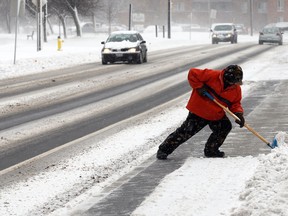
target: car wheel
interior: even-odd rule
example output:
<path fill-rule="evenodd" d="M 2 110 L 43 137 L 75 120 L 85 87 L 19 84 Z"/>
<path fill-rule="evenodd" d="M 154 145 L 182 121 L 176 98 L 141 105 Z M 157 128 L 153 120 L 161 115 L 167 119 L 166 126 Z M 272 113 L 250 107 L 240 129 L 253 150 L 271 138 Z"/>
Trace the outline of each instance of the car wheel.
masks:
<path fill-rule="evenodd" d="M 283 42 L 281 41 L 280 40 L 279 45 L 283 45 Z"/>
<path fill-rule="evenodd" d="M 262 45 L 263 45 L 263 41 L 259 41 L 259 44 Z"/>
<path fill-rule="evenodd" d="M 105 58 L 102 58 L 102 65 L 107 65 L 107 60 L 106 62 Z"/>
<path fill-rule="evenodd" d="M 143 62 L 147 62 L 148 58 L 147 60 L 147 52 L 146 50 L 145 57 L 143 60 Z"/>
<path fill-rule="evenodd" d="M 142 51 L 139 55 L 137 62 L 138 64 L 142 64 L 143 62 L 143 56 Z"/>

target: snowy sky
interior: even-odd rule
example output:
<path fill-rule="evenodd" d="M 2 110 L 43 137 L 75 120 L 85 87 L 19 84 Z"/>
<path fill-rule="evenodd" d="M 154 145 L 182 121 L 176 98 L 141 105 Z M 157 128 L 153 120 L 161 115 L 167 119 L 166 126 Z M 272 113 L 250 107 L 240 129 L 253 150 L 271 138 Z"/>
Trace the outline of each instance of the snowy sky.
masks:
<path fill-rule="evenodd" d="M 281 146 L 267 155 L 240 157 L 228 157 L 224 159 L 211 159 L 190 157 L 181 168 L 166 176 L 152 194 L 131 214 L 135 216 L 174 215 L 216 216 L 231 215 L 236 216 L 251 215 L 256 216 L 288 215 L 288 149 L 287 145 L 288 139 L 286 132 L 280 132 L 278 135 Z M 136 161 L 135 165 L 155 154 L 157 147 L 151 144 L 151 140 L 164 138 L 167 133 L 167 124 L 170 128 L 179 124 L 187 114 L 184 100 L 180 103 L 168 109 L 157 116 L 150 116 L 142 123 L 127 128 L 101 141 L 90 139 L 86 142 L 97 142 L 97 148 L 87 151 L 81 152 L 68 160 L 64 161 L 40 174 L 27 179 L 23 182 L 18 182 L 6 188 L 0 188 L 0 209 L 1 215 L 30 215 L 39 213 L 39 206 L 46 204 L 51 200 L 55 201 L 57 195 L 74 186 L 78 180 L 75 176 L 82 175 L 83 179 L 95 171 L 95 166 L 104 167 L 128 151 L 146 147 L 146 153 Z M 49 74 L 49 70 L 86 63 L 100 62 L 101 41 L 106 39 L 105 35 L 96 36 L 85 35 L 81 38 L 70 38 L 64 41 L 62 51 L 57 51 L 56 37 L 50 36 L 49 43 L 43 44 L 42 52 L 37 52 L 35 40 L 27 40 L 25 35 L 19 35 L 15 65 L 13 64 L 14 56 L 14 35 L 0 34 L 0 79 L 40 72 Z M 288 52 L 287 46 L 288 40 L 283 39 L 285 44 L 241 65 L 244 71 L 243 95 L 249 94 L 249 81 L 288 79 Z M 171 40 L 159 38 L 155 39 L 153 35 L 147 33 L 142 36 L 148 41 L 149 51 L 158 50 L 188 44 L 210 44 L 209 33 L 194 33 L 190 39 L 190 35 L 182 33 L 173 35 Z M 86 205 L 84 201 L 91 199 L 91 194 L 100 193 L 103 187 L 109 185 L 126 171 L 115 171 L 107 181 L 102 182 L 80 196 L 72 200 L 63 207 L 55 211 L 53 215 L 69 215 Z M 253 37 L 247 35 L 239 37 L 238 42 L 251 41 L 257 43 L 257 36 Z M 111 152 L 109 146 L 119 150 Z M 125 141 L 121 142 L 119 137 L 126 137 Z M 96 161 L 94 155 L 102 155 Z M 0 104 L 8 102 L 0 99 Z M 46 195 L 38 197 L 39 193 Z M 85 174 L 82 167 L 86 167 Z M 0 174 L 9 172 L 4 170 Z M 271 71 L 278 71 L 272 74 Z M 66 169 L 62 169 L 64 165 Z"/>

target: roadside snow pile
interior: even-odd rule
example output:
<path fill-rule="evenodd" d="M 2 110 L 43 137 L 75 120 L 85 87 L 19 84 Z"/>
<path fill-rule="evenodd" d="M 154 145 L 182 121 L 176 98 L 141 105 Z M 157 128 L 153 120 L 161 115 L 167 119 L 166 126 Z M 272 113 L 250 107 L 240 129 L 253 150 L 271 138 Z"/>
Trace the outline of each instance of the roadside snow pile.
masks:
<path fill-rule="evenodd" d="M 278 147 L 287 148 L 288 146 L 288 134 L 285 132 L 281 132 L 283 131 L 279 132 L 278 133 L 275 137 L 274 140 L 275 138 Z"/>
<path fill-rule="evenodd" d="M 279 146 L 278 148 L 273 149 L 271 153 L 267 155 L 261 155 L 258 157 L 259 161 L 259 166 L 258 166 L 254 175 L 246 184 L 245 190 L 240 194 L 240 200 L 243 201 L 242 205 L 238 208 L 233 210 L 232 216 L 241 216 L 245 215 L 254 216 L 271 216 L 288 215 L 288 170 L 287 166 L 288 160 L 288 135 L 284 132 L 279 132 L 276 136 Z"/>
<path fill-rule="evenodd" d="M 41 56 L 39 53 L 39 56 L 27 59 L 21 59 L 17 60 L 17 64 L 15 65 L 4 62 L 3 65 L 0 61 L 0 69 L 1 77 L 6 78 L 15 77 L 19 76 L 19 73 L 26 75 L 27 74 L 32 74 L 38 72 L 48 72 L 51 70 L 55 70 L 75 66 L 88 63 L 92 63 L 96 61 L 100 61 L 100 57 L 95 50 L 95 53 L 89 52 L 85 53 L 81 53 L 81 57 L 79 57 L 79 54 L 72 55 L 71 53 L 55 52 L 52 57 Z"/>

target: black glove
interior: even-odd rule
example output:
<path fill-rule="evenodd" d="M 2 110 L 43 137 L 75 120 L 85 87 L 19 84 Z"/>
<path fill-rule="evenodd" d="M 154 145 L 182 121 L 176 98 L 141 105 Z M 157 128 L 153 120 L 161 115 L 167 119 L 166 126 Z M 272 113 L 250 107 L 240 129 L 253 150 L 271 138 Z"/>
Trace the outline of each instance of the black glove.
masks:
<path fill-rule="evenodd" d="M 243 116 L 243 113 L 238 112 L 240 113 L 235 113 L 235 115 L 241 120 L 235 120 L 236 123 L 240 125 L 240 129 L 241 128 L 244 126 L 245 122 L 245 120 Z"/>
<path fill-rule="evenodd" d="M 196 89 L 199 95 L 201 96 L 205 96 L 206 98 L 206 94 L 205 93 L 207 92 L 207 88 L 204 86 L 201 87 Z"/>

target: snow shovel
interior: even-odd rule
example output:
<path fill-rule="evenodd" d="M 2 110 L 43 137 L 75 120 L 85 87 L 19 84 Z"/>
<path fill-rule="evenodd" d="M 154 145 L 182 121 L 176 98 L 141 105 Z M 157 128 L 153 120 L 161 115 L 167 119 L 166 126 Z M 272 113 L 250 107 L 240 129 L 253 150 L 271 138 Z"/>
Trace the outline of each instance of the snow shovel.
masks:
<path fill-rule="evenodd" d="M 277 141 L 274 137 L 272 144 L 271 144 L 263 137 L 257 132 L 247 124 L 245 122 L 244 126 L 256 136 L 265 143 L 271 148 L 274 149 L 272 148 L 278 147 Z M 210 93 L 206 92 L 204 94 L 210 99 L 223 109 L 226 113 L 230 114 L 235 120 L 240 120 L 234 113 L 230 111 L 228 107 L 226 107 L 217 101 Z"/>

